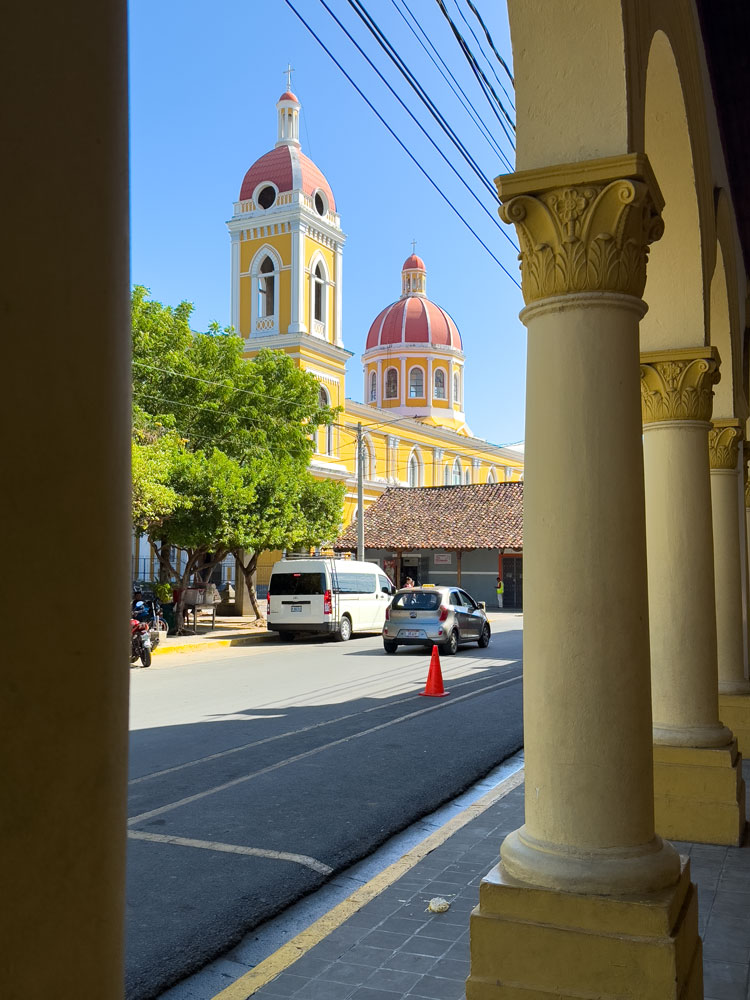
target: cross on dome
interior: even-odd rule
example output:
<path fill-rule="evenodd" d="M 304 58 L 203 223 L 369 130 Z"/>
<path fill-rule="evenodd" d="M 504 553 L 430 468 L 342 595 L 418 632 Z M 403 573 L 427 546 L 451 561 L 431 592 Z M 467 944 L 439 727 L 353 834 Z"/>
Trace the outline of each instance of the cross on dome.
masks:
<path fill-rule="evenodd" d="M 289 62 L 287 68 L 284 73 L 287 77 L 287 86 L 286 88 L 289 93 L 291 90 L 291 75 L 294 70 Z"/>

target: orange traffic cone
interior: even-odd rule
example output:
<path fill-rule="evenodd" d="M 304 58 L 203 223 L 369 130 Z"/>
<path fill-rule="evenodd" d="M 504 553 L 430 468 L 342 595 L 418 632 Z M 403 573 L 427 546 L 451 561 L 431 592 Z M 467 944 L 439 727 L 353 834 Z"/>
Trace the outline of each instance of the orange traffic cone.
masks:
<path fill-rule="evenodd" d="M 435 697 L 442 697 L 446 696 L 450 693 L 444 690 L 439 654 L 437 645 L 433 645 L 428 675 L 425 690 L 420 692 L 420 696 Z"/>

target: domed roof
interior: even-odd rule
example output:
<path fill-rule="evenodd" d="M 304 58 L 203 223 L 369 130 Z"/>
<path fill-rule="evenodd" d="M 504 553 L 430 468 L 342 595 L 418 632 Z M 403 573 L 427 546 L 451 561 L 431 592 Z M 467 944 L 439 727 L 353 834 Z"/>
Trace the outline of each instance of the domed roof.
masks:
<path fill-rule="evenodd" d="M 437 346 L 444 346 L 462 350 L 462 344 L 460 334 L 452 318 L 440 307 L 422 295 L 414 294 L 405 296 L 388 306 L 377 316 L 368 333 L 365 350 L 382 346 L 389 346 L 410 343 L 427 343 Z"/>
<path fill-rule="evenodd" d="M 284 101 L 292 101 L 298 104 L 300 103 L 298 99 L 295 94 L 288 90 L 289 91 L 284 92 L 279 99 L 279 102 Z"/>
<path fill-rule="evenodd" d="M 402 270 L 402 295 L 400 299 L 382 310 L 370 327 L 365 349 L 404 344 L 425 343 L 440 347 L 447 347 L 462 351 L 462 341 L 456 325 L 447 312 L 427 298 L 425 293 L 426 283 L 426 268 L 422 259 L 413 253 L 404 263 Z M 413 271 L 420 271 L 424 274 L 414 275 Z"/>
<path fill-rule="evenodd" d="M 402 267 L 402 270 L 412 270 L 417 269 L 427 271 L 423 260 L 414 253 L 407 258 Z"/>
<path fill-rule="evenodd" d="M 258 185 L 264 182 L 273 183 L 280 193 L 300 189 L 311 197 L 316 190 L 321 190 L 327 195 L 329 211 L 336 211 L 333 193 L 325 177 L 319 169 L 296 145 L 279 145 L 262 156 L 252 165 L 245 175 L 241 188 L 239 200 L 251 199 Z"/>

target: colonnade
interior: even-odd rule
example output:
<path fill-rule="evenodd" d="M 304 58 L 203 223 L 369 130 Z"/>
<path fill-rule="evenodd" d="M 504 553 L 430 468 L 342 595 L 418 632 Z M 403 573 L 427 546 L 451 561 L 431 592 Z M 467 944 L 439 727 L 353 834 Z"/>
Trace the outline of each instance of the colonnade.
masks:
<path fill-rule="evenodd" d="M 738 845 L 746 825 L 741 756 L 732 722 L 745 739 L 750 701 L 745 674 L 742 603 L 740 421 L 712 415 L 713 387 L 721 376 L 721 359 L 715 347 L 638 352 L 649 245 L 662 236 L 662 194 L 645 156 L 628 154 L 529 170 L 498 178 L 502 217 L 517 229 L 528 338 L 524 537 L 526 589 L 524 642 L 525 824 L 504 840 L 498 865 L 482 882 L 471 924 L 471 973 L 467 983 L 467 1000 L 517 1000 L 528 997 L 630 997 L 690 1000 L 704 996 L 696 894 L 687 863 L 669 843 L 669 838 Z"/>

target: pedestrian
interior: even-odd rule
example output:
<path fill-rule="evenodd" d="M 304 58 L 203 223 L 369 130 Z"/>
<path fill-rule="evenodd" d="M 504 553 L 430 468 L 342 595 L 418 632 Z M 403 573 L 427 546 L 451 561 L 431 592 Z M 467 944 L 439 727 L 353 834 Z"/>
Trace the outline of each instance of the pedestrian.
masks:
<path fill-rule="evenodd" d="M 405 583 L 405 588 L 409 588 L 410 589 L 414 587 L 414 581 L 411 577 L 407 577 Z"/>
<path fill-rule="evenodd" d="M 504 585 L 501 577 L 497 576 L 496 589 L 498 608 L 503 609 L 503 603 Z"/>

